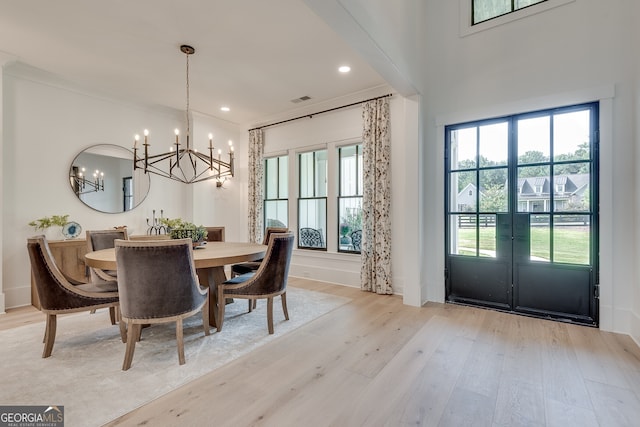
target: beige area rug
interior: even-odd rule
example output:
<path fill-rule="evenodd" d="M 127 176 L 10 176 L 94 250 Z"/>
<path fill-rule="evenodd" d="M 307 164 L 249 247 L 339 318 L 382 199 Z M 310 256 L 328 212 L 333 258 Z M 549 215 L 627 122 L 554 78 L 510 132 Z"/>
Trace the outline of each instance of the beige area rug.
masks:
<path fill-rule="evenodd" d="M 82 313 L 59 318 L 56 339 L 52 356 L 42 360 L 44 323 L 28 325 L 0 332 L 0 376 L 1 380 L 0 405 L 64 405 L 66 426 L 98 426 L 116 418 L 273 340 L 327 313 L 349 301 L 345 298 L 297 288 L 288 287 L 287 298 L 290 320 L 284 320 L 279 297 L 274 302 L 274 335 L 269 335 L 266 322 L 266 300 L 259 301 L 257 309 L 248 314 L 246 299 L 227 305 L 223 332 L 217 333 L 213 327 L 209 337 L 204 336 L 200 314 L 185 320 L 184 333 L 186 364 L 179 366 L 178 361 L 174 324 L 156 325 L 143 330 L 142 339 L 136 346 L 132 367 L 126 372 L 121 370 L 125 348 L 120 339 L 118 327 L 110 324 L 108 310 L 100 310 L 96 314 Z"/>

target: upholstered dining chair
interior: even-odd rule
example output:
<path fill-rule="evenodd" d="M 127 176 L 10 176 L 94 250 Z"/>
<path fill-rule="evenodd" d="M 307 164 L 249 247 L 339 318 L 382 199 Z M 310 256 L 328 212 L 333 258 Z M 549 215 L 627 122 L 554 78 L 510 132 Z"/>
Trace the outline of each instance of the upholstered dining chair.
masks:
<path fill-rule="evenodd" d="M 222 283 L 217 286 L 217 301 L 223 301 L 227 298 L 233 298 L 253 300 L 258 299 L 267 299 L 267 319 L 269 335 L 274 333 L 273 320 L 273 297 L 280 295 L 285 319 L 289 320 L 286 302 L 286 287 L 294 239 L 293 233 L 273 233 L 270 237 L 265 257 L 255 273 L 249 273 L 235 277 Z M 217 328 L 220 333 L 224 320 L 225 304 L 221 303 L 218 309 Z"/>
<path fill-rule="evenodd" d="M 223 226 L 219 226 L 217 227 L 206 227 L 207 231 L 207 234 L 206 241 L 211 242 L 216 242 L 214 241 L 223 242 L 225 241 L 225 227 Z"/>
<path fill-rule="evenodd" d="M 87 251 L 90 252 L 104 249 L 113 248 L 115 239 L 128 239 L 128 236 L 126 228 L 120 229 L 92 230 L 87 230 L 86 233 Z M 108 282 L 117 281 L 116 271 L 112 270 L 104 270 L 91 267 L 89 270 L 91 281 L 97 283 L 101 281 Z M 117 315 L 116 308 L 110 308 L 110 315 L 112 324 L 115 324 Z"/>
<path fill-rule="evenodd" d="M 140 337 L 141 325 L 176 322 L 176 338 L 180 365 L 185 363 L 183 335 L 183 319 L 192 316 L 201 310 L 204 331 L 205 335 L 209 335 L 209 317 L 208 288 L 202 288 L 197 279 L 193 256 L 192 238 L 157 241 L 115 240 L 115 250 L 122 322 L 126 322 L 127 328 L 126 350 L 122 369 L 127 370 L 131 367 L 136 343 Z"/>
<path fill-rule="evenodd" d="M 256 260 L 258 261 L 247 262 L 231 265 L 231 273 L 232 277 L 248 273 L 257 271 L 259 267 L 262 260 Z M 265 235 L 262 244 L 267 246 L 269 241 L 270 236 L 274 233 L 285 233 L 289 231 L 286 227 L 267 227 L 265 231 Z"/>
<path fill-rule="evenodd" d="M 119 306 L 119 296 L 116 282 L 105 282 L 77 284 L 71 283 L 59 269 L 51 253 L 45 236 L 41 235 L 27 239 L 27 247 L 30 259 L 32 276 L 35 284 L 42 312 L 46 314 L 46 321 L 44 342 L 43 359 L 51 356 L 55 339 L 57 324 L 57 315 L 62 314 L 93 310 L 103 308 L 113 308 Z M 119 322 L 122 341 L 126 339 L 123 322 Z"/>

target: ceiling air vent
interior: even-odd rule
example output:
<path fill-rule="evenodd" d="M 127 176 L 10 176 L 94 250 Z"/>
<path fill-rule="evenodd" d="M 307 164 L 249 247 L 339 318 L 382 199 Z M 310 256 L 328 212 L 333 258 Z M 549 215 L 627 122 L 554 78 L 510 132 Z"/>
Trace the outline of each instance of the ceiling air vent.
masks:
<path fill-rule="evenodd" d="M 309 96 L 302 96 L 302 97 L 291 100 L 292 103 L 298 103 L 309 100 L 312 98 Z"/>

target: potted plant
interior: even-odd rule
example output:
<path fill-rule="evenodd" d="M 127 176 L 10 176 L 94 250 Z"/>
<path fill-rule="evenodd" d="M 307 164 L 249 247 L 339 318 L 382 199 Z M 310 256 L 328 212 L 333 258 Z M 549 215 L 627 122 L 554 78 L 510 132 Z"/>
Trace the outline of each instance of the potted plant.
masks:
<path fill-rule="evenodd" d="M 351 229 L 350 225 L 345 222 L 344 222 L 339 225 L 340 237 L 340 244 L 343 245 L 347 245 L 351 244 L 351 239 L 348 235 L 348 234 L 351 230 Z"/>
<path fill-rule="evenodd" d="M 191 238 L 195 247 L 203 245 L 207 234 L 207 229 L 203 226 L 197 226 L 193 223 L 184 221 L 178 218 L 175 219 L 163 218 L 159 221 L 167 227 L 168 232 L 172 239 L 187 238 Z"/>
<path fill-rule="evenodd" d="M 47 239 L 52 240 L 62 239 L 62 228 L 68 221 L 69 215 L 54 215 L 40 218 L 32 221 L 27 224 L 32 227 L 33 227 L 35 231 L 42 231 L 47 234 Z M 48 230 L 54 226 L 59 228 L 56 228 L 53 234 Z"/>

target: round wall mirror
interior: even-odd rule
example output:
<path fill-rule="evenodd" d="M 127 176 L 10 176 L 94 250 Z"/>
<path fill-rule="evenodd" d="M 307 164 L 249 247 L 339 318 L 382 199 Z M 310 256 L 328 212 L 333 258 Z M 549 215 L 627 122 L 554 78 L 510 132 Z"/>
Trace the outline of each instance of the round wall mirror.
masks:
<path fill-rule="evenodd" d="M 87 206 L 98 211 L 106 213 L 120 213 L 134 209 L 144 200 L 148 193 L 150 185 L 150 177 L 140 169 L 133 170 L 133 152 L 121 146 L 109 144 L 100 144 L 89 147 L 78 154 L 72 162 L 69 172 L 69 180 L 72 191 Z"/>

